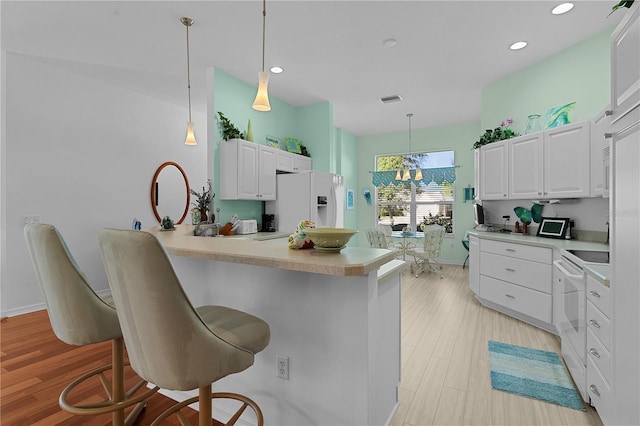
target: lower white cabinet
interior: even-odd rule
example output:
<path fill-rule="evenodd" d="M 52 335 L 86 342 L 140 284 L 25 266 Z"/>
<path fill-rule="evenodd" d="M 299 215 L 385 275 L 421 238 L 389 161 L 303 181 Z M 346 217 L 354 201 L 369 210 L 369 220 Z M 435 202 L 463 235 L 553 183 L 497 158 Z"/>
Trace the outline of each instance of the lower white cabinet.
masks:
<path fill-rule="evenodd" d="M 604 424 L 612 424 L 613 406 L 613 396 L 611 382 L 613 365 L 611 348 L 613 347 L 612 342 L 611 299 L 610 288 L 603 285 L 592 275 L 587 273 L 587 314 L 586 318 L 587 326 L 587 387 L 591 405 L 595 407 Z"/>
<path fill-rule="evenodd" d="M 480 239 L 477 246 L 472 245 L 470 237 L 470 287 L 476 294 L 479 301 L 487 306 L 549 331 L 555 332 L 552 323 L 552 249 L 543 247 L 484 239 Z M 479 284 L 477 290 L 472 287 L 473 273 L 471 266 L 475 255 L 479 257 L 478 268 Z"/>
<path fill-rule="evenodd" d="M 477 294 L 479 293 L 480 277 L 480 262 L 479 239 L 478 237 L 469 234 L 469 284 L 470 290 Z"/>

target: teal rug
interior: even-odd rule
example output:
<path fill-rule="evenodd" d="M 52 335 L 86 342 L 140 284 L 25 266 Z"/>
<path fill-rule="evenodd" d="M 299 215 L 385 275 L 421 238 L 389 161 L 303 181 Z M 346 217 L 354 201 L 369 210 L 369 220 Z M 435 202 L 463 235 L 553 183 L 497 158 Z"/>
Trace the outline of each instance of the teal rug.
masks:
<path fill-rule="evenodd" d="M 507 344 L 489 340 L 488 345 L 490 358 L 491 382 L 493 388 L 519 395 L 548 402 L 578 410 L 585 411 L 585 406 L 557 353 Z"/>

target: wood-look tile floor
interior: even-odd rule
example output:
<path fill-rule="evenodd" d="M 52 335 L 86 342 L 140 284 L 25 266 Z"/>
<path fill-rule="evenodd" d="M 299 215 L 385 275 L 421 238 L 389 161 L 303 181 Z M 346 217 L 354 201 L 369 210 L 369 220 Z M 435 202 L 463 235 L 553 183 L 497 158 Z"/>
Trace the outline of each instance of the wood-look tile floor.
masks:
<path fill-rule="evenodd" d="M 468 270 L 456 265 L 444 265 L 444 278 L 440 279 L 435 273 L 423 273 L 417 279 L 406 271 L 402 278 L 402 379 L 399 392 L 400 406 L 390 424 L 397 426 L 454 425 L 602 425 L 597 413 L 590 406 L 583 412 L 491 389 L 487 341 L 493 340 L 560 353 L 560 342 L 557 336 L 483 306 L 474 297 L 468 286 Z"/>
<path fill-rule="evenodd" d="M 468 269 L 463 270 L 460 266 L 444 265 L 444 280 L 434 274 L 424 273 L 417 279 L 405 271 L 402 286 L 402 380 L 400 388 L 400 407 L 390 423 L 395 426 L 449 425 L 601 425 L 600 419 L 590 406 L 586 413 L 498 391 L 491 390 L 487 341 L 492 340 L 559 352 L 559 340 L 556 336 L 482 306 L 474 298 L 468 287 Z M 52 332 L 46 311 L 39 312 L 8 318 L 0 323 L 1 362 L 0 425 L 110 425 L 110 416 L 78 417 L 62 411 L 57 404 L 58 394 L 73 379 L 91 367 L 110 363 L 110 343 L 78 348 L 61 343 Z M 173 402 L 157 393 L 150 401 L 143 415 L 136 424 L 146 425 Z M 130 371 L 127 377 L 128 383 L 136 382 L 137 376 Z M 91 398 L 100 392 L 98 387 L 88 392 L 86 397 Z M 197 414 L 190 418 L 197 421 Z"/>

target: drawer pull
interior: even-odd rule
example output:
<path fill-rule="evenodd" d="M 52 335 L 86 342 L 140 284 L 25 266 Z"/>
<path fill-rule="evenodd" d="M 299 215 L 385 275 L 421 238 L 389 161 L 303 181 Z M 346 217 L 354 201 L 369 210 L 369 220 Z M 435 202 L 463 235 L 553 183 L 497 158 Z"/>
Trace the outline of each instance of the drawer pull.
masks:
<path fill-rule="evenodd" d="M 509 294 L 505 294 L 506 297 L 513 299 L 515 299 L 515 296 Z"/>
<path fill-rule="evenodd" d="M 512 252 L 516 252 L 516 250 L 514 249 L 508 248 L 504 250 L 507 250 L 505 251 Z"/>
<path fill-rule="evenodd" d="M 599 323 L 595 320 L 589 320 L 589 324 L 597 328 L 601 328 L 600 327 Z"/>
<path fill-rule="evenodd" d="M 592 384 L 591 384 L 589 388 L 591 392 L 595 395 L 599 397 L 601 396 L 596 386 Z"/>
<path fill-rule="evenodd" d="M 506 271 L 512 272 L 516 272 L 515 269 L 509 268 L 505 268 Z"/>
<path fill-rule="evenodd" d="M 594 291 L 589 291 L 589 295 L 593 296 L 594 297 L 599 298 L 601 297 L 598 292 Z"/>
<path fill-rule="evenodd" d="M 594 357 L 599 358 L 601 357 L 595 348 L 590 348 L 589 351 Z"/>

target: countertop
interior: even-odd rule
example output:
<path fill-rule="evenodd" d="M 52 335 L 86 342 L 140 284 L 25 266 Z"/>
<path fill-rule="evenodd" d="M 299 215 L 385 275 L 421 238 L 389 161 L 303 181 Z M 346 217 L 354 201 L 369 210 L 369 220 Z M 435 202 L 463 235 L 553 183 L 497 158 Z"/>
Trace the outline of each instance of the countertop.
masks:
<path fill-rule="evenodd" d="M 287 238 L 280 238 L 261 241 L 255 241 L 256 234 L 240 235 L 217 237 L 193 237 L 193 225 L 184 225 L 177 225 L 175 231 L 162 231 L 157 227 L 145 230 L 155 235 L 169 253 L 175 255 L 202 259 L 245 264 L 312 273 L 340 276 L 364 275 L 377 270 L 383 265 L 394 259 L 393 251 L 384 249 L 352 247 L 347 247 L 338 253 L 327 253 L 312 249 L 297 250 L 288 248 Z"/>

